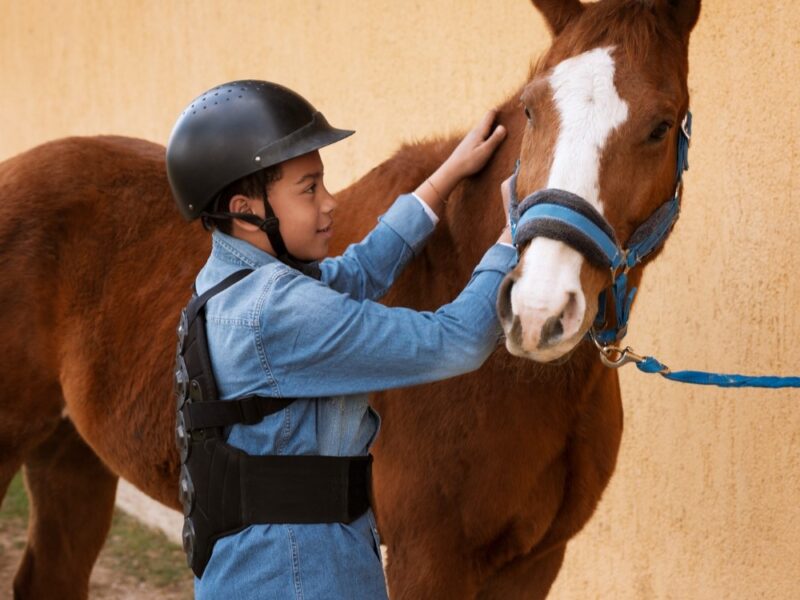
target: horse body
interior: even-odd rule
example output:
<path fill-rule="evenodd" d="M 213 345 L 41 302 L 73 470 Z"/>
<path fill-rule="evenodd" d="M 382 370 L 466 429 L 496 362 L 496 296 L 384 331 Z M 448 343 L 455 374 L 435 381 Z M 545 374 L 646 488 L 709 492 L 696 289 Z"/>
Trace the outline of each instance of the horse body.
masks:
<path fill-rule="evenodd" d="M 0 282 L 0 325 L 5 335 L 0 405 L 0 498 L 14 473 L 24 464 L 33 512 L 28 546 L 14 585 L 18 597 L 86 597 L 89 573 L 109 527 L 117 476 L 123 476 L 158 501 L 177 509 L 178 456 L 173 442 L 174 406 L 170 385 L 177 316 L 190 295 L 191 281 L 209 254 L 209 238 L 196 226 L 186 226 L 174 211 L 164 169 L 164 148 L 129 138 L 70 138 L 46 144 L 0 164 L 0 251 L 6 276 Z M 375 451 L 376 510 L 389 555 L 387 570 L 392 597 L 544 598 L 560 568 L 567 542 L 589 520 L 613 471 L 622 433 L 622 411 L 617 374 L 603 367 L 590 343 L 576 342 L 566 349 L 560 365 L 541 365 L 498 349 L 479 371 L 446 382 L 377 394 L 373 400 L 384 421 Z M 484 171 L 460 184 L 430 242 L 394 285 L 385 302 L 427 311 L 453 299 L 503 225 L 498 190 L 522 147 L 521 188 L 534 189 L 545 179 L 556 136 L 552 129 L 532 132 L 515 95 L 500 108 L 497 120 L 508 128 L 508 139 Z M 341 193 L 333 252 L 362 237 L 398 194 L 415 188 L 451 152 L 455 139 L 408 146 Z M 538 1 L 556 36 L 572 35 L 568 21 L 580 18 L 580 3 Z M 601 275 L 582 267 L 580 278 L 587 298 L 599 291 Z M 539 71 L 571 55 L 564 46 L 540 63 Z M 625 214 L 610 206 L 608 220 L 624 229 Z M 508 286 L 523 277 L 525 250 Z M 613 9 L 639 3 L 608 0 Z M 525 356 L 524 335 L 515 349 Z M 603 182 L 603 197 L 615 191 Z M 665 182 L 653 183 L 655 197 Z M 630 275 L 638 283 L 640 268 Z"/>
<path fill-rule="evenodd" d="M 48 396 L 46 409 L 41 411 L 43 399 L 21 404 L 28 422 L 33 416 L 54 426 L 65 414 L 114 472 L 139 482 L 137 460 L 145 460 L 167 476 L 178 474 L 170 456 L 175 443 L 167 425 L 173 417 L 162 377 L 167 376 L 173 348 L 163 345 L 174 333 L 172 309 L 188 297 L 193 274 L 203 263 L 208 241 L 180 233 L 180 224 L 169 217 L 169 190 L 164 186 L 163 147 L 138 140 L 110 138 L 75 138 L 47 144 L 10 160 L 0 168 L 0 184 L 6 198 L 25 198 L 27 202 L 9 201 L 2 208 L 5 225 L 12 229 L 5 238 L 14 240 L 4 254 L 6 273 L 3 294 L 12 310 L 3 312 L 4 330 L 15 332 L 6 351 L 24 361 L 11 373 L 26 373 L 28 382 L 46 380 L 61 393 Z M 158 499 L 178 507 L 172 493 L 160 492 L 153 482 L 141 481 L 144 488 Z M 136 448 L 118 442 L 126 431 L 141 442 Z"/>
<path fill-rule="evenodd" d="M 30 199 L 37 210 L 21 211 L 17 202 L 3 204 L 7 224 L 5 261 L 3 329 L 7 336 L 2 408 L 3 442 L 3 488 L 23 461 L 38 520 L 51 526 L 33 530 L 16 586 L 21 597 L 44 594 L 43 589 L 70 589 L 80 598 L 86 585 L 75 586 L 76 572 L 86 573 L 101 546 L 110 520 L 116 476 L 122 476 L 159 501 L 179 510 L 176 492 L 178 469 L 173 436 L 174 407 L 169 388 L 176 310 L 188 299 L 192 279 L 208 254 L 208 238 L 198 229 L 187 235 L 187 226 L 174 217 L 163 171 L 163 147 L 124 138 L 74 138 L 43 146 L 0 165 L 0 190 Z M 384 420 L 376 449 L 375 481 L 381 530 L 389 547 L 389 583 L 396 596 L 475 596 L 489 575 L 521 566 L 568 505 L 573 505 L 555 545 L 557 561 L 531 561 L 551 568 L 532 577 L 529 564 L 520 579 L 521 591 L 554 579 L 566 539 L 588 519 L 613 468 L 621 430 L 621 410 L 615 374 L 604 369 L 584 347 L 567 364 L 554 368 L 512 358 L 500 348 L 480 371 L 447 382 L 377 395 L 375 403 Z M 448 215 L 423 253 L 394 286 L 388 301 L 422 310 L 435 308 L 454 297 L 498 227 L 486 227 L 481 217 L 500 219 L 496 187 L 491 171 L 459 188 Z M 449 142 L 409 147 L 341 194 L 343 210 L 360 218 L 339 219 L 338 243 L 360 237 L 400 190 L 411 189 L 440 163 L 450 146 Z M 79 508 L 90 509 L 80 524 L 91 542 L 72 564 L 52 548 L 75 543 L 72 519 Z M 474 212 L 473 226 L 451 231 L 462 210 Z M 583 479 L 582 494 L 570 499 L 567 481 Z M 510 151 L 503 151 L 490 170 L 509 164 Z M 593 438 L 567 440 L 581 429 Z M 596 425 L 597 417 L 611 421 L 611 427 Z M 47 159 L 52 167 L 44 171 L 37 166 Z M 594 412 L 584 410 L 594 396 Z M 509 577 L 495 575 L 507 586 Z"/>

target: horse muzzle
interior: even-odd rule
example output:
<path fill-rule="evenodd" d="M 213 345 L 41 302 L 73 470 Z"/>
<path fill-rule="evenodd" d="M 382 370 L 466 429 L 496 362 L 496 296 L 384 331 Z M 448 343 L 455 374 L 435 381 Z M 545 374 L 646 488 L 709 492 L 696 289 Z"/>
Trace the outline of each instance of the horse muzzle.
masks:
<path fill-rule="evenodd" d="M 534 241 L 527 249 L 517 270 L 506 276 L 499 290 L 497 307 L 500 320 L 506 335 L 506 345 L 509 353 L 541 362 L 550 362 L 568 353 L 582 338 L 587 327 L 587 304 L 581 281 L 583 257 L 572 248 L 551 239 L 542 238 Z"/>

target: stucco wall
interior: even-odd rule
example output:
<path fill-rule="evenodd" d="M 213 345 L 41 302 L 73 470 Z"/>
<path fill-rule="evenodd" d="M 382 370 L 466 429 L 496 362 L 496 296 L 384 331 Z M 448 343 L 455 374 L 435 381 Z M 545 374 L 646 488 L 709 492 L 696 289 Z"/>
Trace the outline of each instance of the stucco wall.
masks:
<path fill-rule="evenodd" d="M 549 42 L 541 18 L 525 0 L 409 2 L 340 1 L 32 1 L 0 0 L 0 160 L 43 141 L 71 134 L 119 133 L 164 142 L 181 107 L 194 94 L 218 82 L 247 77 L 276 80 L 298 90 L 323 109 L 332 123 L 359 130 L 356 136 L 323 152 L 332 188 L 347 184 L 388 155 L 401 141 L 463 128 L 523 82 L 530 62 Z M 800 284 L 796 275 L 800 256 L 800 9 L 796 4 L 767 0 L 758 3 L 708 0 L 692 39 L 690 84 L 696 121 L 683 214 L 663 256 L 647 271 L 627 342 L 675 367 L 800 375 Z M 800 392 L 736 391 L 686 387 L 641 374 L 630 366 L 622 373 L 626 426 L 617 472 L 592 522 L 571 544 L 553 598 L 797 598 L 800 560 Z"/>

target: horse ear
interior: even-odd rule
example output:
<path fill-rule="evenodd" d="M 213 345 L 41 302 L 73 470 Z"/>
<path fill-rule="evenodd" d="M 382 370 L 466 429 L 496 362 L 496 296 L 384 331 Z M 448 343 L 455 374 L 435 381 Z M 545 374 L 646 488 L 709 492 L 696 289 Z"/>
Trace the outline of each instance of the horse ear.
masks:
<path fill-rule="evenodd" d="M 701 0 L 666 0 L 667 9 L 671 12 L 673 18 L 678 26 L 682 35 L 688 36 L 696 24 L 699 16 L 701 4 Z"/>
<path fill-rule="evenodd" d="M 585 8 L 579 0 L 532 0 L 533 5 L 543 14 L 554 36 L 558 36 L 570 21 L 582 13 Z"/>

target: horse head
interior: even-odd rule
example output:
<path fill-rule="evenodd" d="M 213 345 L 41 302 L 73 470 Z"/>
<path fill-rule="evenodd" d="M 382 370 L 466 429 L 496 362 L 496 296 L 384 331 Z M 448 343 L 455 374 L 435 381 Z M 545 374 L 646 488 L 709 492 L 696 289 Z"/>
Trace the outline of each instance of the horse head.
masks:
<path fill-rule="evenodd" d="M 688 111 L 688 38 L 699 16 L 700 0 L 608 0 L 588 5 L 575 0 L 532 0 L 544 16 L 554 36 L 552 46 L 534 68 L 532 78 L 524 88 L 520 99 L 527 121 L 521 144 L 520 163 L 514 184 L 517 198 L 538 198 L 538 189 L 579 203 L 578 211 L 603 224 L 622 249 L 635 231 L 672 196 L 678 202 L 681 187 L 676 183 L 681 126 Z M 592 260 L 591 251 L 557 233 L 560 225 L 551 223 L 548 230 L 518 244 L 520 256 L 518 266 L 505 278 L 498 297 L 498 310 L 506 335 L 506 348 L 513 354 L 541 362 L 555 361 L 567 355 L 585 338 L 595 322 L 601 302 L 599 298 L 615 274 L 602 261 Z M 630 284 L 638 283 L 642 269 L 637 264 L 626 276 Z"/>

